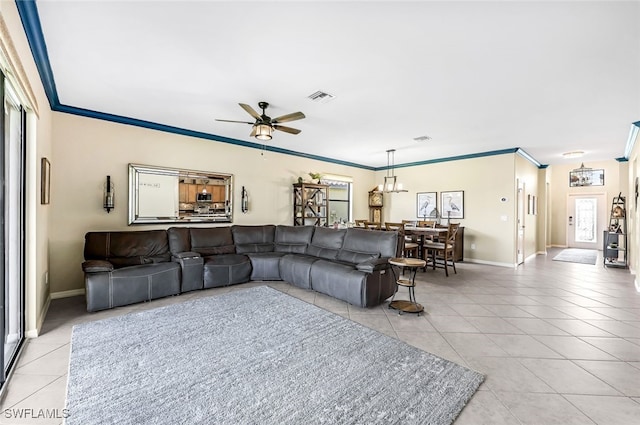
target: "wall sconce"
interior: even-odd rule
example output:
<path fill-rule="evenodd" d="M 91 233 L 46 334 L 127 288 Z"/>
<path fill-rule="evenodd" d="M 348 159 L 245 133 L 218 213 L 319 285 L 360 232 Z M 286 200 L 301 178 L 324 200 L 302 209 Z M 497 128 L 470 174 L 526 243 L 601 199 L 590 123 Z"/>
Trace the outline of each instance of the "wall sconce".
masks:
<path fill-rule="evenodd" d="M 104 189 L 104 197 L 103 195 L 104 203 L 103 208 L 110 214 L 110 210 L 114 209 L 114 186 L 109 175 L 107 175 L 105 184 Z"/>
<path fill-rule="evenodd" d="M 244 186 L 242 186 L 241 197 L 241 209 L 243 213 L 247 213 L 249 209 L 248 206 L 248 193 L 246 190 Z"/>

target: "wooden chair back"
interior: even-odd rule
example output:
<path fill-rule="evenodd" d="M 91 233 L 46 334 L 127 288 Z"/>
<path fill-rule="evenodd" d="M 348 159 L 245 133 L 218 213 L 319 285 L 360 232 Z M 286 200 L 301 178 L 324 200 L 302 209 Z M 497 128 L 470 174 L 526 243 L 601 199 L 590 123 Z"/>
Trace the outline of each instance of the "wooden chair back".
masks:
<path fill-rule="evenodd" d="M 451 250 L 455 246 L 455 242 L 457 233 L 460 225 L 459 223 L 449 223 L 448 228 L 446 240 L 446 245 L 451 245 Z"/>
<path fill-rule="evenodd" d="M 429 220 L 425 221 L 418 221 L 417 227 L 429 227 L 433 228 L 436 227 L 436 221 L 432 220 Z"/>
<path fill-rule="evenodd" d="M 364 226 L 366 228 L 370 230 L 381 230 L 382 228 L 381 224 L 382 223 L 378 222 L 365 221 Z"/>

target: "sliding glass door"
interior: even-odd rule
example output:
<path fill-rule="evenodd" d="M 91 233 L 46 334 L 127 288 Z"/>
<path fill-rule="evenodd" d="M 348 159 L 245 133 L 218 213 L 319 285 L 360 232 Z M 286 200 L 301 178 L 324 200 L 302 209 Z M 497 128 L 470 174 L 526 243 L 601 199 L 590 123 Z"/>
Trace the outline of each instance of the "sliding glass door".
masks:
<path fill-rule="evenodd" d="M 0 83 L 3 95 L 3 109 L 0 115 L 0 124 L 3 129 L 2 135 L 3 139 L 0 162 L 2 169 L 0 173 L 0 217 L 1 223 L 0 230 L 0 275 L 2 279 L 0 294 L 0 330 L 3 336 L 3 348 L 0 352 L 2 369 L 0 385 L 4 383 L 16 359 L 20 347 L 24 339 L 24 290 L 25 286 L 24 271 L 24 241 L 25 227 L 24 210 L 25 200 L 24 195 L 25 173 L 25 112 L 13 90 L 2 75 Z"/>

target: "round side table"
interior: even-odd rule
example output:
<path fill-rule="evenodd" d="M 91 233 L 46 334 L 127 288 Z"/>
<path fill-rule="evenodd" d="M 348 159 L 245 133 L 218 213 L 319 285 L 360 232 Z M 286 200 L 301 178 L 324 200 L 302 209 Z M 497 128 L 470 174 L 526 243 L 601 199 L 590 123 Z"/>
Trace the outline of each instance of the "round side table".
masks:
<path fill-rule="evenodd" d="M 426 261 L 421 259 L 413 258 L 392 258 L 388 260 L 392 266 L 396 266 L 402 269 L 408 269 L 409 273 L 410 279 L 405 279 L 401 277 L 396 277 L 394 269 L 392 268 L 396 282 L 396 290 L 388 307 L 399 310 L 399 314 L 402 314 L 402 312 L 415 313 L 419 314 L 424 311 L 424 307 L 416 301 L 414 289 L 415 287 L 415 278 L 418 269 L 426 266 Z M 409 300 L 395 300 L 395 297 L 400 287 L 407 287 L 409 292 Z"/>

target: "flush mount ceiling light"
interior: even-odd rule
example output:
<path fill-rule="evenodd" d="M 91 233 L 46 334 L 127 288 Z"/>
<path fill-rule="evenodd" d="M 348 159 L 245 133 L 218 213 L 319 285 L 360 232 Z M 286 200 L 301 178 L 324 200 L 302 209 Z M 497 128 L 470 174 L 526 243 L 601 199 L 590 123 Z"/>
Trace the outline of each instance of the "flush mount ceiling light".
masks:
<path fill-rule="evenodd" d="M 563 157 L 569 159 L 574 158 L 578 158 L 583 156 L 584 155 L 584 151 L 573 151 L 569 152 L 566 152 L 562 154 Z"/>
<path fill-rule="evenodd" d="M 395 149 L 386 150 L 387 154 L 387 174 L 384 178 L 383 184 L 378 185 L 378 192 L 394 193 L 407 192 L 409 190 L 404 189 L 402 184 L 397 182 L 397 177 L 395 173 L 394 163 Z"/>
<path fill-rule="evenodd" d="M 426 135 L 422 136 L 421 136 L 413 138 L 414 141 L 420 142 L 424 142 L 428 141 L 432 139 L 430 136 Z"/>

